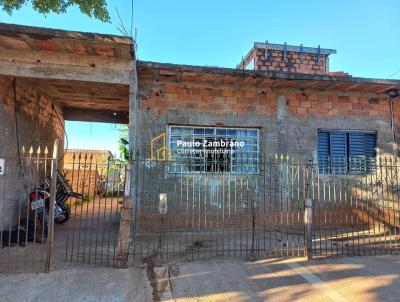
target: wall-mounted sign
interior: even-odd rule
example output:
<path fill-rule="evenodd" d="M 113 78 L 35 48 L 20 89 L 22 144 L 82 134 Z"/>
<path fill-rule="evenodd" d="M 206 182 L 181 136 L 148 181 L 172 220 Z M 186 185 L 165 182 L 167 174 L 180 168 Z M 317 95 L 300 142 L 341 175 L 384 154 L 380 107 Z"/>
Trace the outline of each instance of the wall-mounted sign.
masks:
<path fill-rule="evenodd" d="M 159 210 L 160 214 L 164 215 L 167 214 L 168 209 L 167 202 L 167 194 L 165 193 L 160 193 L 159 196 Z"/>

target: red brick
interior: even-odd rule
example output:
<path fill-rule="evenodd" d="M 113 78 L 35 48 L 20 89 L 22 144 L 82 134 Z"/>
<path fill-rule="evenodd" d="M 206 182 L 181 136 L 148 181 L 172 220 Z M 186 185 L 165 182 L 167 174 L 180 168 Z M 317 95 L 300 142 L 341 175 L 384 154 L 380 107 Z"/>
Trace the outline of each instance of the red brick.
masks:
<path fill-rule="evenodd" d="M 33 40 L 34 44 L 41 50 L 49 51 L 58 52 L 59 50 L 58 46 L 52 41 L 50 40 Z"/>
<path fill-rule="evenodd" d="M 177 86 L 172 84 L 166 83 L 165 85 L 165 89 L 164 87 L 166 93 L 177 93 Z"/>
<path fill-rule="evenodd" d="M 227 97 L 232 97 L 233 95 L 233 90 L 227 89 L 223 89 L 222 92 L 222 96 Z"/>
<path fill-rule="evenodd" d="M 212 95 L 212 90 L 209 88 L 202 88 L 201 91 L 201 95 L 205 96 L 209 95 L 208 96 Z"/>
<path fill-rule="evenodd" d="M 192 102 L 189 102 L 185 103 L 185 108 L 192 109 L 198 109 L 198 107 L 197 103 Z"/>
<path fill-rule="evenodd" d="M 179 101 L 190 101 L 192 99 L 191 95 L 187 94 L 178 94 L 177 97 Z"/>
<path fill-rule="evenodd" d="M 333 103 L 329 102 L 324 101 L 326 102 L 320 102 L 319 105 L 321 108 L 331 109 L 332 108 L 332 104 Z"/>
<path fill-rule="evenodd" d="M 300 101 L 298 100 L 293 99 L 289 99 L 288 101 L 288 105 L 292 107 L 299 107 L 300 105 Z"/>
<path fill-rule="evenodd" d="M 190 90 L 192 95 L 200 95 L 200 88 L 196 87 L 192 87 Z"/>

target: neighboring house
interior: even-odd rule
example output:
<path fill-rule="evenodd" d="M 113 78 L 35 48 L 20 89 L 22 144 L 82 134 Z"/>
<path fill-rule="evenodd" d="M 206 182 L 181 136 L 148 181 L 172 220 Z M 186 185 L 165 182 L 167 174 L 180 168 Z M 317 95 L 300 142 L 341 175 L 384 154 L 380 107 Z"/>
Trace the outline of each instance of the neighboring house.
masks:
<path fill-rule="evenodd" d="M 73 190 L 86 195 L 93 195 L 95 191 L 95 188 L 99 187 L 100 183 L 110 178 L 110 164 L 112 165 L 114 157 L 110 150 L 91 150 L 67 149 L 63 158 L 63 171 Z M 120 180 L 117 176 L 116 181 Z"/>
<path fill-rule="evenodd" d="M 70 170 L 77 170 L 79 169 L 86 170 L 90 169 L 91 170 L 97 169 L 100 176 L 101 175 L 105 175 L 104 167 L 108 161 L 114 159 L 113 154 L 108 150 L 99 150 L 77 149 L 67 149 L 63 158 L 64 163 L 63 165 L 63 169 Z"/>

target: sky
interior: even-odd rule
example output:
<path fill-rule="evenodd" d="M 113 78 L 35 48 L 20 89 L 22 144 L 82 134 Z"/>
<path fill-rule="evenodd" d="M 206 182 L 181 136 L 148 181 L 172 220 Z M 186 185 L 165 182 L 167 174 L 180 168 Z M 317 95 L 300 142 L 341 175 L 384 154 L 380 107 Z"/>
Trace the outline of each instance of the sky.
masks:
<path fill-rule="evenodd" d="M 338 0 L 333 1 L 299 0 L 274 1 L 266 0 L 134 0 L 133 27 L 137 29 L 138 59 L 143 60 L 183 64 L 234 67 L 250 49 L 254 42 L 282 43 L 336 49 L 338 53 L 330 56 L 330 71 L 346 71 L 354 76 L 376 78 L 400 79 L 400 25 L 399 20 L 400 0 L 354 0 L 350 1 Z M 126 28 L 130 28 L 131 18 L 131 0 L 111 0 L 107 1 L 112 23 L 103 23 L 81 14 L 77 8 L 71 7 L 65 15 L 50 14 L 45 17 L 33 11 L 29 4 L 11 16 L 0 10 L 0 22 L 82 31 L 117 34 L 120 21 L 116 12 L 117 9 Z M 115 154 L 118 149 L 118 133 L 115 129 L 117 125 L 106 124 L 71 122 L 66 121 L 66 127 L 70 148 L 110 149 Z"/>

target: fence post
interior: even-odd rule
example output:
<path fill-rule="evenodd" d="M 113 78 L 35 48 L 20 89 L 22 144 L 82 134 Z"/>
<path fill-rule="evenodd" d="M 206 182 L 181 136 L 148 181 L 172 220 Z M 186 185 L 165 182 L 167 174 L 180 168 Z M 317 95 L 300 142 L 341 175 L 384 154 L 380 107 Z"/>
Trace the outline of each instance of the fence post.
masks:
<path fill-rule="evenodd" d="M 305 251 L 307 256 L 307 259 L 310 260 L 312 259 L 312 219 L 313 203 L 312 199 L 305 199 L 305 215 L 304 219 L 305 223 L 305 239 L 306 247 Z"/>
<path fill-rule="evenodd" d="M 49 208 L 48 219 L 48 230 L 46 244 L 46 258 L 44 272 L 48 273 L 50 271 L 52 252 L 53 241 L 54 227 L 54 208 L 56 200 L 57 173 L 58 157 L 58 153 L 59 139 L 56 139 L 54 143 L 53 150 L 53 155 L 51 161 L 51 173 L 50 196 Z"/>

